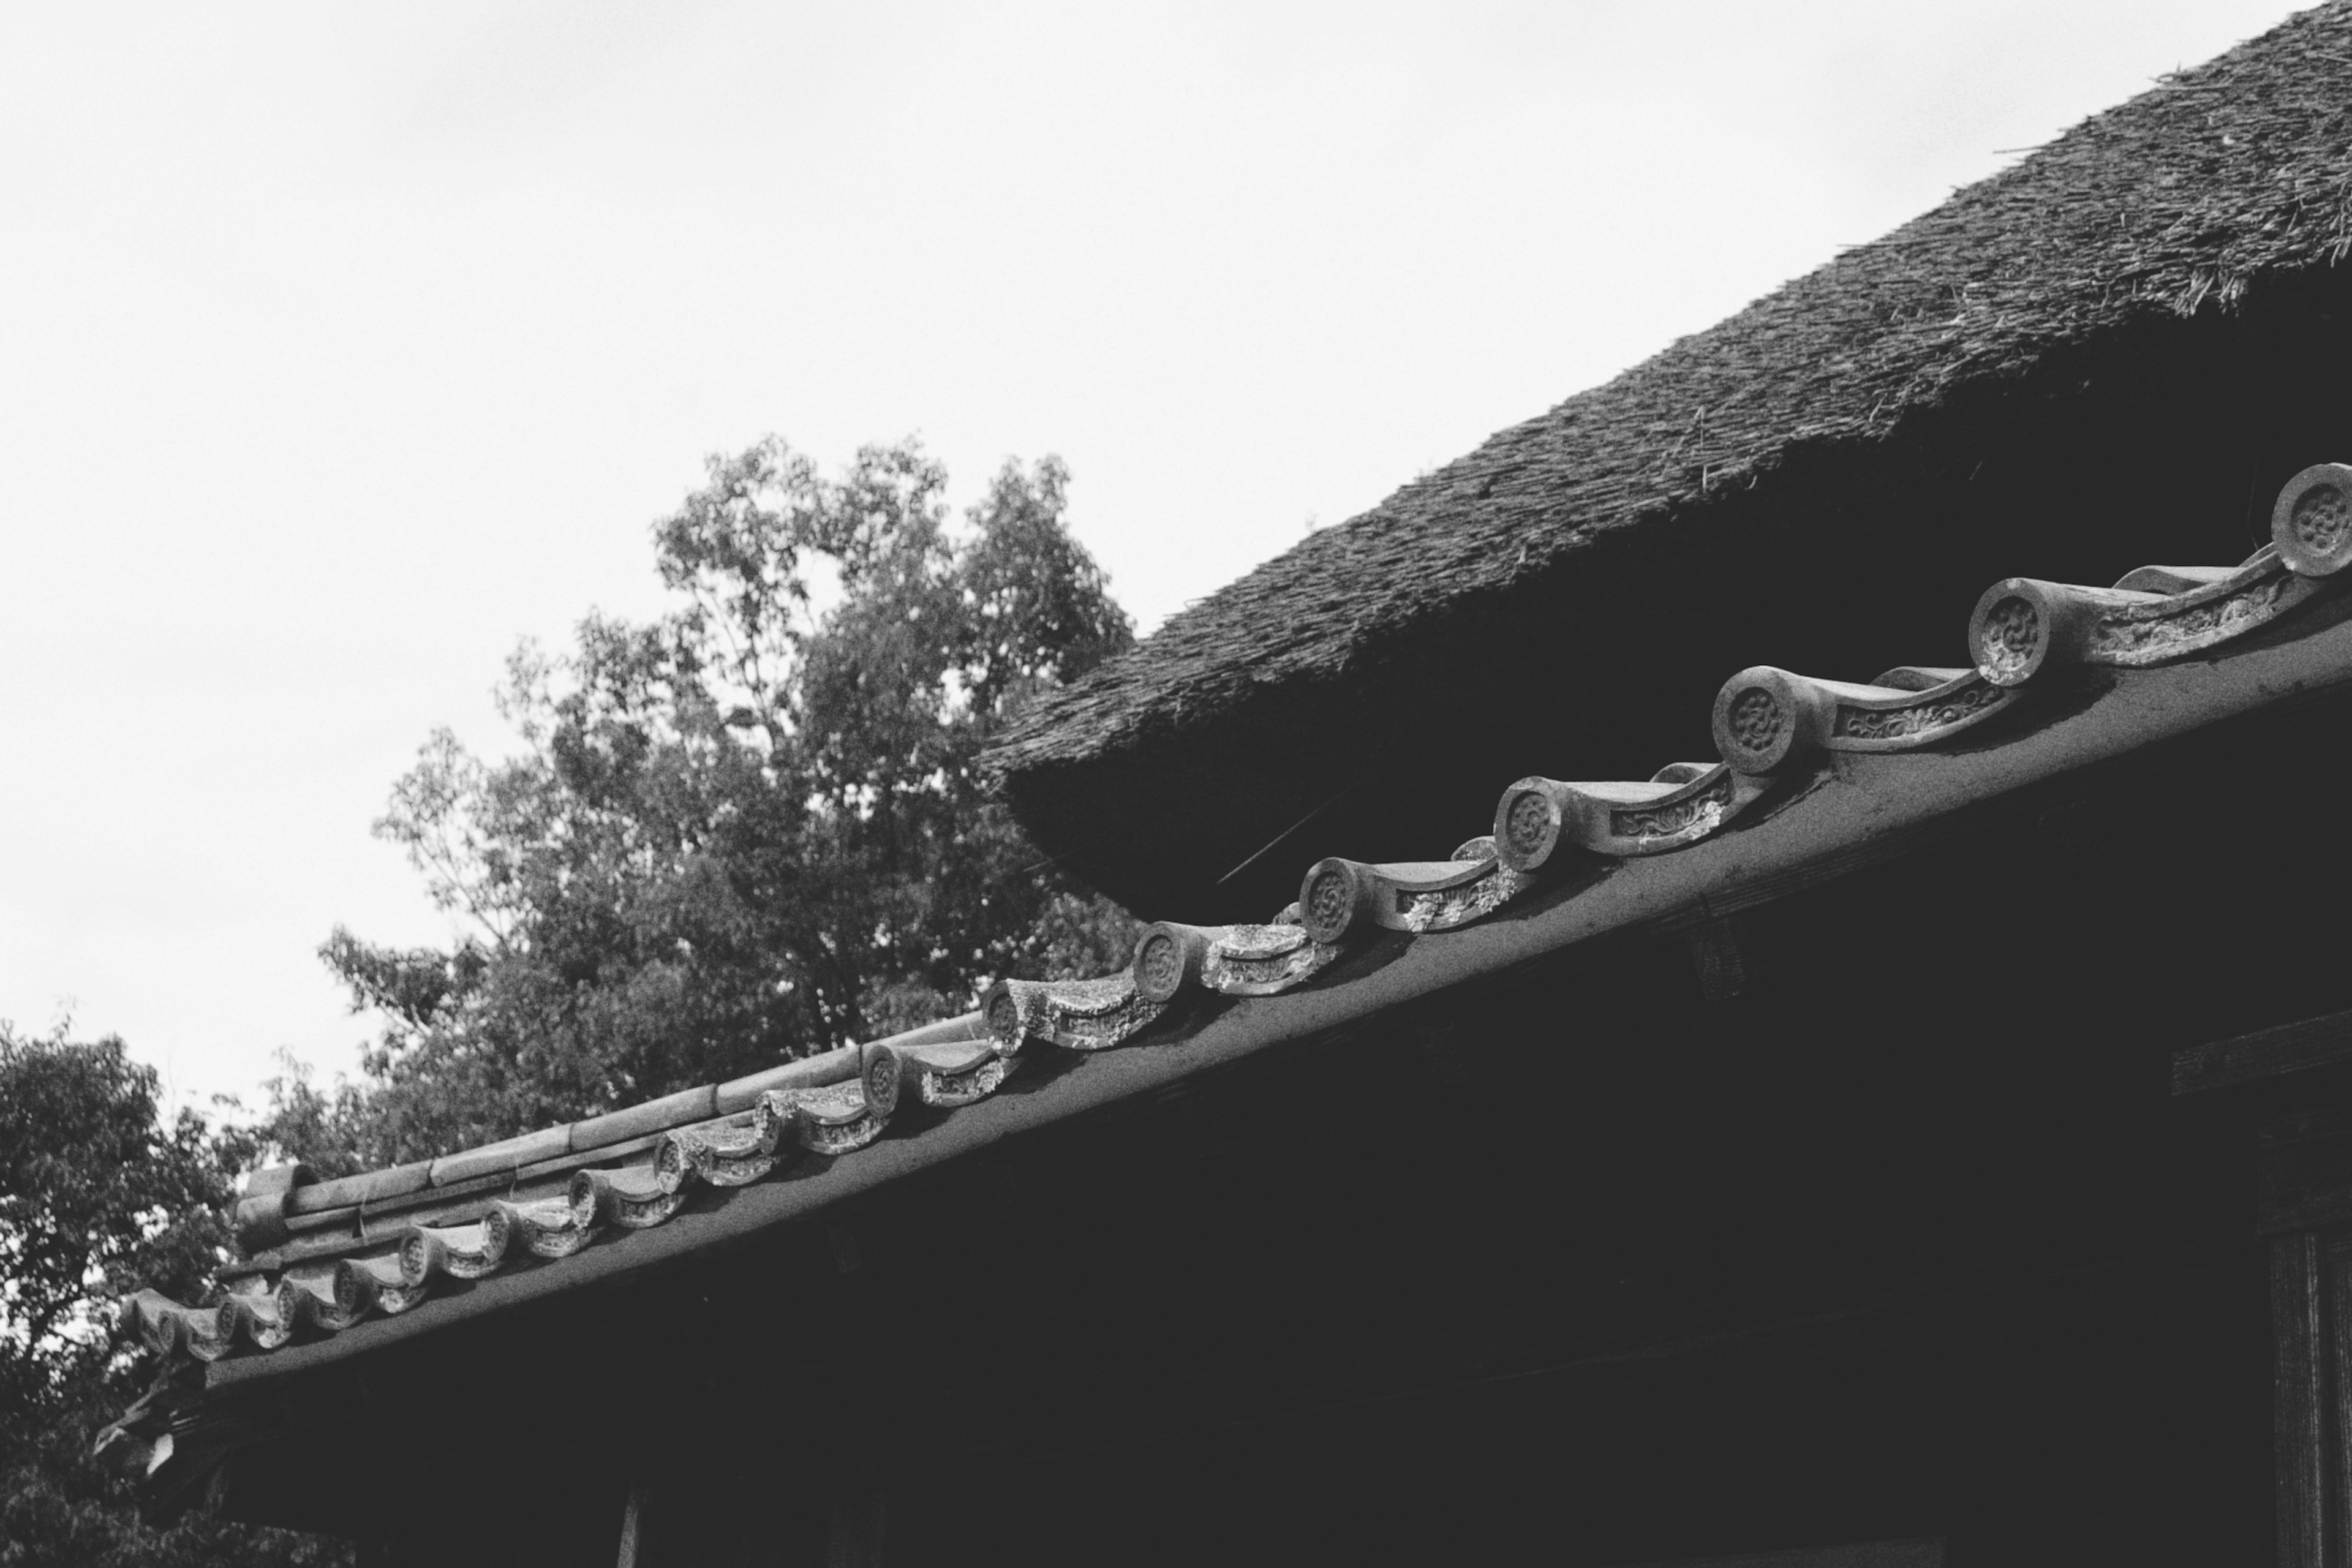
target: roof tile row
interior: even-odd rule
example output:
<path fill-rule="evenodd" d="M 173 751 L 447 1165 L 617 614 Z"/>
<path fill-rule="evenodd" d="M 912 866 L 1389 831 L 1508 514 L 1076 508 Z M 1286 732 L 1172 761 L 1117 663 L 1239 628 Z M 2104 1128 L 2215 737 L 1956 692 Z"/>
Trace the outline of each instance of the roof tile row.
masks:
<path fill-rule="evenodd" d="M 1446 861 L 1373 863 L 1328 858 L 1307 870 L 1297 900 L 1265 925 L 1148 927 L 1123 973 L 1086 982 L 998 982 L 971 1016 L 438 1160 L 327 1183 L 306 1183 L 296 1167 L 259 1173 L 239 1209 L 247 1247 L 268 1248 L 218 1301 L 194 1308 L 145 1290 L 126 1304 L 130 1323 L 167 1357 L 210 1361 L 245 1345 L 260 1351 L 415 1308 L 440 1280 L 480 1279 L 526 1257 L 569 1258 L 604 1235 L 665 1224 L 698 1187 L 725 1190 L 761 1180 L 795 1158 L 849 1155 L 873 1142 L 908 1103 L 947 1111 L 992 1095 L 1037 1045 L 1091 1052 L 1121 1045 L 1202 994 L 1265 995 L 1303 984 L 1371 929 L 1439 933 L 1490 914 L 1565 859 L 1666 854 L 1704 839 L 1811 772 L 1822 752 L 1910 750 L 1946 742 L 2028 702 L 2035 681 L 2068 665 L 2145 666 L 2188 657 L 2241 637 L 2328 592 L 2352 558 L 2352 467 L 2325 463 L 2297 475 L 2278 498 L 2271 544 L 2237 568 L 2141 567 L 2108 589 L 2009 578 L 1985 593 L 1969 622 L 1973 669 L 1895 668 L 1865 685 L 1815 679 L 1764 666 L 1739 671 L 1717 694 L 1713 726 L 1719 761 L 1672 764 L 1646 782 L 1578 783 L 1527 777 L 1502 793 L 1490 835 L 1469 840 Z"/>

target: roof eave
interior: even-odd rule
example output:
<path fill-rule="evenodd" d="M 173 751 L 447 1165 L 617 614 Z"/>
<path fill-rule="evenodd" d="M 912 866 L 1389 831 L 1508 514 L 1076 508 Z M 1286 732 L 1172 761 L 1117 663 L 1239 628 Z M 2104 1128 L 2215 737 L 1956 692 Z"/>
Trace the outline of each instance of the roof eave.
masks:
<path fill-rule="evenodd" d="M 2203 660 L 2150 669 L 2077 669 L 2012 724 L 1954 750 L 1893 754 L 1838 753 L 1777 803 L 1713 837 L 1671 855 L 1608 863 L 1550 881 L 1486 921 L 1427 942 L 1388 931 L 1353 951 L 1308 989 L 1234 1002 L 1187 1029 L 1160 1027 L 1127 1048 L 1090 1057 L 1031 1092 L 971 1104 L 911 1139 L 887 1139 L 857 1155 L 734 1191 L 728 1201 L 553 1264 L 486 1279 L 463 1295 L 436 1298 L 398 1317 L 370 1319 L 330 1338 L 210 1364 L 207 1388 L 253 1388 L 487 1316 L 545 1308 L 571 1290 L 629 1279 L 828 1218 L 884 1185 L 979 1154 L 998 1142 L 1171 1086 L 1282 1044 L 1357 1025 L 1407 1003 L 1618 933 L 1674 930 L 1759 905 L 1921 848 L 1991 814 L 2039 808 L 2181 746 L 2210 744 L 2232 721 L 2274 717 L 2352 691 L 2352 598 L 2338 596 Z"/>

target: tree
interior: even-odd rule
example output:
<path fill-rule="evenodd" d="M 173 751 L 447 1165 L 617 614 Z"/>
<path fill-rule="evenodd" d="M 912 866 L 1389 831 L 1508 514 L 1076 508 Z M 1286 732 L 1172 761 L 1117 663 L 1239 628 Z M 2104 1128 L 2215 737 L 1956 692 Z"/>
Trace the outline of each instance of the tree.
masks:
<path fill-rule="evenodd" d="M 388 1163 L 591 1113 L 929 1020 L 968 1005 L 990 977 L 1097 972 L 1123 961 L 1132 922 L 1043 863 L 977 773 L 979 750 L 1021 704 L 1129 644 L 1130 624 L 1064 523 L 1068 472 L 1057 459 L 1003 467 L 958 528 L 948 516 L 945 470 L 913 442 L 864 448 L 837 479 L 772 437 L 734 457 L 710 458 L 708 483 L 653 528 L 656 563 L 678 607 L 646 626 L 591 615 L 570 654 L 553 658 L 527 645 L 511 658 L 500 704 L 521 745 L 511 758 L 485 762 L 437 731 L 397 786 L 378 833 L 403 847 L 466 933 L 447 950 L 393 950 L 337 930 L 321 952 L 355 1002 L 389 1021 L 357 1084 L 323 1094 L 297 1074 L 278 1080 L 271 1136 L 329 1169 Z"/>
<path fill-rule="evenodd" d="M 120 1040 L 72 1043 L 62 1032 L 28 1038 L 0 1024 L 0 1564 L 295 1564 L 346 1562 L 341 1544 L 196 1517 L 163 1531 L 138 1523 L 134 1482 L 92 1454 L 94 1436 L 138 1395 L 149 1368 L 117 1326 L 112 1301 L 145 1284 L 189 1300 L 205 1300 L 229 1238 L 223 1216 L 237 1174 L 257 1152 L 252 1135 L 183 1110 L 168 1127 L 159 1121 L 154 1070 L 130 1061 Z"/>

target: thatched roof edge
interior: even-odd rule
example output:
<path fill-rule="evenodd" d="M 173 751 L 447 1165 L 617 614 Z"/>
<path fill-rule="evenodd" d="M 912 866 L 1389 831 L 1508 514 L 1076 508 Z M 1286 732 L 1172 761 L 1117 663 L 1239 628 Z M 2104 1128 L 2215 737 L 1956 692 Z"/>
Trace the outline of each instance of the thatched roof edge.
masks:
<path fill-rule="evenodd" d="M 1201 730 L 1267 689 L 1339 677 L 1470 599 L 1556 570 L 1612 532 L 1707 511 L 1728 495 L 1768 484 L 1792 449 L 1878 445 L 1909 415 L 2030 373 L 2060 350 L 2140 319 L 2231 310 L 2258 280 L 2339 265 L 2352 250 L 2352 5 L 2337 3 L 2298 15 L 2273 31 L 2085 122 L 1878 241 L 1857 247 L 1621 375 L 1496 435 L 1468 455 L 1403 487 L 1370 511 L 1318 534 L 1175 616 L 1136 648 L 1040 703 L 989 754 L 1000 775 L 1065 766 Z"/>

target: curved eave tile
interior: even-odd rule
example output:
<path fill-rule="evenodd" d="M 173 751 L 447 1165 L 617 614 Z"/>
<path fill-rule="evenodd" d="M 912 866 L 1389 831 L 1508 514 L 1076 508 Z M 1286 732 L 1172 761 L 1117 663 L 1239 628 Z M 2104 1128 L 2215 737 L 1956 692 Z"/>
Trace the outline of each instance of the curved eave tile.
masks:
<path fill-rule="evenodd" d="M 206 1362 L 210 1382 L 237 1383 L 588 1282 L 651 1268 L 719 1240 L 807 1218 L 907 1171 L 957 1157 L 988 1142 L 1612 931 L 1759 903 L 1800 872 L 1834 873 L 2023 789 L 2170 741 L 2235 715 L 2352 683 L 2352 601 L 2337 574 L 2352 561 L 2352 468 L 2324 463 L 2297 475 L 2278 498 L 2272 544 L 2237 567 L 2143 567 L 2105 589 L 2010 578 L 1986 591 L 1969 626 L 1974 670 L 1893 669 L 1868 685 L 1818 679 L 1759 666 L 1733 676 L 1714 705 L 1719 763 L 1671 764 L 1647 782 L 1576 784 L 1526 778 L 1503 792 L 1492 835 L 1465 842 L 1446 862 L 1322 860 L 1307 870 L 1298 902 L 1265 928 L 1148 927 L 1127 971 L 1089 981 L 998 983 L 982 1000 L 982 1038 L 960 1021 L 839 1052 L 827 1066 L 706 1089 L 433 1162 L 425 1188 L 656 1138 L 648 1162 L 572 1168 L 562 1189 L 492 1197 L 457 1224 L 413 1224 L 396 1246 L 306 1259 L 196 1310 L 144 1291 L 126 1306 L 129 1322 L 154 1350 Z M 2064 680 L 2089 682 L 2089 702 L 1959 752 L 1935 748 Z M 1189 1029 L 1179 1005 L 1222 984 L 1220 964 L 1271 959 L 1292 963 L 1279 983 Z M 1101 1055 L 1024 1097 L 991 1099 L 1030 1047 Z M 917 1139 L 883 1139 L 901 1104 L 954 1113 Z M 274 1172 L 249 1205 L 302 1208 L 299 1172 Z M 463 1298 L 434 1299 L 439 1279 L 485 1281 Z M 421 1191 L 408 1168 L 368 1179 Z M 1348 958 L 1378 946 L 1387 961 L 1351 969 Z M 700 1186 L 723 1200 L 697 1212 L 687 1200 Z M 1477 923 L 1512 900 L 1522 919 Z M 749 1115 L 702 1121 L 749 1097 Z M 506 1272 L 530 1257 L 562 1268 Z M 239 1343 L 279 1354 L 238 1359 Z"/>
<path fill-rule="evenodd" d="M 847 1158 L 810 1161 L 725 1193 L 724 1201 L 590 1245 L 559 1264 L 495 1275 L 463 1295 L 430 1298 L 394 1316 L 373 1316 L 331 1337 L 292 1342 L 272 1354 L 226 1356 L 205 1368 L 209 1386 L 230 1386 L 286 1374 L 594 1282 L 637 1275 L 747 1236 L 806 1223 L 912 1172 L 976 1153 L 1004 1138 L 1178 1081 L 1204 1068 L 1377 1014 L 1412 998 L 1615 931 L 1686 919 L 1702 906 L 1717 915 L 1769 900 L 1792 876 L 1864 864 L 2077 770 L 2167 745 L 2230 719 L 2328 694 L 2352 694 L 2352 596 L 2337 595 L 2216 655 L 2161 668 L 2103 669 L 2084 678 L 2105 688 L 2084 706 L 2021 728 L 1999 743 L 1954 752 L 1841 752 L 1824 757 L 1812 787 L 1728 831 L 1671 854 L 1614 861 L 1606 878 L 1570 873 L 1518 894 L 1519 918 L 1472 925 L 1436 937 L 1383 936 L 1358 951 L 1379 948 L 1387 962 L 1358 967 L 1342 956 L 1316 984 L 1283 994 L 1243 999 L 1192 1027 L 1093 1056 L 1026 1095 L 994 1097 L 961 1108 L 911 1138 L 883 1138 Z"/>

